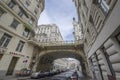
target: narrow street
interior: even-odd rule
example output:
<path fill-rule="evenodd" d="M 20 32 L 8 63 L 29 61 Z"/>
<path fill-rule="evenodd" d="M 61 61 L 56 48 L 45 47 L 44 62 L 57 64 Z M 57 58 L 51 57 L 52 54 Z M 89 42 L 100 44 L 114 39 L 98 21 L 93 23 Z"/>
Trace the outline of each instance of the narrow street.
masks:
<path fill-rule="evenodd" d="M 67 71 L 69 72 L 65 72 L 58 75 L 56 75 L 50 78 L 50 80 L 71 80 L 71 78 L 70 78 L 74 72 L 75 71 Z M 78 80 L 90 80 L 84 76 L 83 76 L 81 72 L 77 72 L 78 74 Z"/>
<path fill-rule="evenodd" d="M 29 77 L 13 77 L 15 78 L 11 77 L 9 79 L 9 77 L 5 79 L 2 80 L 9 80 L 7 79 L 12 80 L 72 80 L 71 77 L 74 72 L 74 70 L 72 70 L 70 71 L 64 72 L 57 75 L 52 76 L 43 78 L 36 79 L 32 79 Z M 77 72 L 78 74 L 78 80 L 90 80 L 90 79 L 84 76 L 83 76 L 81 72 Z"/>
<path fill-rule="evenodd" d="M 0 80 L 120 80 L 120 0 L 0 0 Z"/>

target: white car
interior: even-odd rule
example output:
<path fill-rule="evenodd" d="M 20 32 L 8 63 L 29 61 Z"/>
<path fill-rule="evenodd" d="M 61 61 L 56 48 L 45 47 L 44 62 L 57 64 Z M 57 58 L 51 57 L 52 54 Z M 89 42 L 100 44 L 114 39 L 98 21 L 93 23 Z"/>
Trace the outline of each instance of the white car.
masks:
<path fill-rule="evenodd" d="M 31 74 L 31 78 L 35 78 L 35 79 L 39 78 L 39 76 L 41 72 L 39 71 L 40 72 L 36 72 Z"/>

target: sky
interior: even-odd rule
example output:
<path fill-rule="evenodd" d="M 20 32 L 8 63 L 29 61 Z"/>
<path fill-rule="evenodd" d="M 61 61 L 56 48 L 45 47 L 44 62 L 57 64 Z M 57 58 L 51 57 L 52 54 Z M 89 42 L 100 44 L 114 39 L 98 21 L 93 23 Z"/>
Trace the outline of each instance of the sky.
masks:
<path fill-rule="evenodd" d="M 53 23 L 57 25 L 59 28 L 62 36 L 65 41 L 67 41 L 74 40 L 73 31 L 73 24 L 72 26 L 73 17 L 75 17 L 77 19 L 76 9 L 74 4 L 75 3 L 71 1 L 73 0 L 46 0 L 45 3 L 45 8 L 43 12 L 42 12 L 38 21 L 38 25 L 45 24 L 53 24 Z"/>

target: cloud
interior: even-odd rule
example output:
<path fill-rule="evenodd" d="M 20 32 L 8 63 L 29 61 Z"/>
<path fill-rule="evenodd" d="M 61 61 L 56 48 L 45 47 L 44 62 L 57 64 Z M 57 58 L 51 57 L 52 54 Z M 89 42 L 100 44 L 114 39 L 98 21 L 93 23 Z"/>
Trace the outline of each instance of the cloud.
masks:
<path fill-rule="evenodd" d="M 46 11 L 45 9 L 44 11 L 40 16 L 38 21 L 38 25 L 43 24 L 48 24 L 52 22 L 52 21 L 47 12 Z"/>
<path fill-rule="evenodd" d="M 77 17 L 76 14 L 76 10 L 73 2 L 71 1 L 73 0 L 46 0 L 45 9 L 41 15 L 40 20 L 39 18 L 38 24 L 43 24 L 56 23 L 54 24 L 58 25 L 59 28 L 64 40 L 73 40 L 73 33 L 72 35 L 73 31 L 72 20 L 73 17 Z"/>

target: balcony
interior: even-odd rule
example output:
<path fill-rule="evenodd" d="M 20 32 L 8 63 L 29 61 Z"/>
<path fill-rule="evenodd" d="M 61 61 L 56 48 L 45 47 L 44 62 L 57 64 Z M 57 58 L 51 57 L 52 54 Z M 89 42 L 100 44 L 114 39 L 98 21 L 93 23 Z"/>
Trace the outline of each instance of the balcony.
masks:
<path fill-rule="evenodd" d="M 102 28 L 104 20 L 105 20 L 105 15 L 101 9 L 99 8 L 100 7 L 94 4 L 92 4 L 91 15 L 94 23 L 93 23 L 98 33 L 99 33 Z"/>
<path fill-rule="evenodd" d="M 93 0 L 93 5 L 92 3 L 90 14 L 92 17 L 94 26 L 95 26 L 98 33 L 99 33 L 104 25 L 104 24 L 106 21 L 108 16 L 111 12 L 114 7 L 115 3 L 116 5 L 117 0 L 102 0 L 100 3 L 99 0 Z"/>
<path fill-rule="evenodd" d="M 7 48 L 0 47 L 0 54 L 4 54 L 7 50 Z"/>
<path fill-rule="evenodd" d="M 31 39 L 28 39 L 28 42 L 34 45 L 40 46 L 39 45 L 39 44 L 37 40 L 38 39 L 33 38 L 29 38 Z"/>

